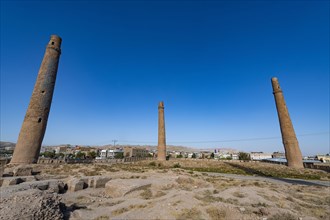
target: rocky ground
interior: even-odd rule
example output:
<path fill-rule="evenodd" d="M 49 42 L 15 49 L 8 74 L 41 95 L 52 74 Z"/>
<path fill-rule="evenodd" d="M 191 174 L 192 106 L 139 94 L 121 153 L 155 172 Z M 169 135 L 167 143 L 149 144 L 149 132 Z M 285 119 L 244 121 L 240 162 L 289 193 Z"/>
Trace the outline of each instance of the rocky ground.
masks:
<path fill-rule="evenodd" d="M 220 161 L 192 160 L 174 160 L 160 163 L 156 161 L 144 161 L 128 164 L 94 164 L 32 165 L 31 170 L 22 168 L 23 172 L 17 171 L 17 167 L 6 166 L 1 182 L 0 219 L 10 220 L 15 219 L 96 219 L 100 220 L 113 219 L 269 219 L 330 219 L 330 189 L 329 185 L 330 174 L 323 171 L 305 169 L 301 170 L 290 169 L 280 165 L 257 163 L 227 163 Z M 287 179 L 282 176 L 305 179 Z"/>

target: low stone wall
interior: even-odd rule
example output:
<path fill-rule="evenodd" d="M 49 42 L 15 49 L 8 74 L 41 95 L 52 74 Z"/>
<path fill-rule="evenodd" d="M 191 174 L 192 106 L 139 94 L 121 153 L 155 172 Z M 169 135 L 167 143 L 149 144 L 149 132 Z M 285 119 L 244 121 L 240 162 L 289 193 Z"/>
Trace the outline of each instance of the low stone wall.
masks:
<path fill-rule="evenodd" d="M 40 164 L 58 164 L 65 163 L 67 162 L 63 159 L 59 159 L 45 158 L 39 158 L 37 163 Z"/>
<path fill-rule="evenodd" d="M 70 158 L 65 159 L 61 159 L 43 158 L 39 158 L 38 163 L 39 164 L 63 164 L 65 163 L 70 164 L 83 163 L 87 164 L 92 163 L 118 163 L 131 162 L 135 162 L 143 160 L 155 160 L 155 158 L 145 157 L 147 158 L 135 157 L 128 157 L 130 158 L 118 159 L 97 159 L 99 160 L 91 159 L 68 159 Z"/>
<path fill-rule="evenodd" d="M 38 160 L 38 164 L 62 164 L 67 163 L 67 164 L 84 163 L 92 163 L 95 161 L 92 159 L 67 159 L 69 158 L 64 159 L 60 159 L 44 158 L 39 158 Z"/>
<path fill-rule="evenodd" d="M 126 157 L 128 158 L 118 159 L 98 159 L 93 162 L 98 163 L 118 163 L 131 162 L 135 162 L 143 160 L 154 160 L 157 158 L 143 157 Z"/>
<path fill-rule="evenodd" d="M 124 161 L 124 159 L 97 159 L 96 158 L 95 163 L 123 163 Z"/>
<path fill-rule="evenodd" d="M 66 159 L 66 163 L 71 164 L 79 163 L 83 163 L 88 164 L 93 163 L 96 161 L 93 159 Z"/>
<path fill-rule="evenodd" d="M 133 162 L 145 160 L 155 160 L 155 158 L 151 157 L 128 157 L 123 159 L 125 163 L 126 162 Z"/>
<path fill-rule="evenodd" d="M 330 172 L 330 163 L 305 163 L 304 166 L 305 164 L 305 168 L 317 169 L 322 170 L 329 172 Z"/>
<path fill-rule="evenodd" d="M 274 161 L 264 160 L 260 162 L 267 163 L 271 163 L 276 164 L 287 165 L 287 162 L 279 161 Z"/>

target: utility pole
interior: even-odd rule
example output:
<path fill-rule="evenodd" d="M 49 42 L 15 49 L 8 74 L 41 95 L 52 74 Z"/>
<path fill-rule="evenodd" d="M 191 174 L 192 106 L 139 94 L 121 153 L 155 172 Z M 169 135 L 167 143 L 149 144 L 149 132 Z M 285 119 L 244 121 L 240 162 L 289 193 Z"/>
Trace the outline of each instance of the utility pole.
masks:
<path fill-rule="evenodd" d="M 118 140 L 112 140 L 113 144 L 114 142 L 114 148 L 117 141 L 118 143 Z"/>

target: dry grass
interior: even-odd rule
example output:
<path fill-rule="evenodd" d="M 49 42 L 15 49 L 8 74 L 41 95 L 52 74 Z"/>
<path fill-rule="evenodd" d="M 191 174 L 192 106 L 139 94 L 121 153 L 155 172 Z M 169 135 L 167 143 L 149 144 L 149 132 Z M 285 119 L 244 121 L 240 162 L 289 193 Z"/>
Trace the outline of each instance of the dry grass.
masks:
<path fill-rule="evenodd" d="M 246 194 L 243 193 L 238 191 L 235 191 L 233 194 L 233 196 L 240 198 L 242 198 L 246 197 Z"/>
<path fill-rule="evenodd" d="M 147 200 L 151 199 L 153 195 L 151 189 L 147 188 L 149 189 L 145 189 L 141 194 L 140 192 L 140 196 L 144 199 Z"/>
<path fill-rule="evenodd" d="M 227 214 L 226 215 L 226 210 L 222 208 L 210 207 L 211 208 L 207 208 L 206 211 L 209 216 L 211 220 L 220 220 L 225 219 Z"/>
<path fill-rule="evenodd" d="M 83 176 L 94 176 L 101 175 L 101 172 L 90 169 L 79 169 L 78 173 L 83 174 L 85 175 Z"/>
<path fill-rule="evenodd" d="M 292 213 L 285 212 L 285 213 L 283 212 L 281 213 L 277 213 L 274 215 L 268 218 L 267 220 L 297 220 L 297 217 L 291 214 Z"/>
<path fill-rule="evenodd" d="M 176 206 L 182 202 L 183 201 L 179 200 L 175 202 L 172 204 L 172 206 Z"/>
<path fill-rule="evenodd" d="M 162 185 L 161 190 L 165 190 L 165 191 L 173 189 L 175 186 L 175 184 L 167 184 L 163 186 Z"/>
<path fill-rule="evenodd" d="M 193 188 L 194 180 L 192 178 L 186 177 L 179 177 L 176 181 L 178 184 L 178 188 L 186 191 L 191 191 Z"/>
<path fill-rule="evenodd" d="M 159 170 L 166 173 L 168 169 L 176 170 L 180 173 L 182 169 L 189 171 L 191 174 L 195 171 L 204 172 L 227 173 L 233 174 L 252 175 L 256 175 L 270 177 L 288 178 L 311 179 L 317 179 L 330 180 L 330 173 L 325 172 L 325 171 L 309 169 L 295 169 L 282 165 L 262 163 L 260 162 L 243 163 L 232 161 L 202 160 L 169 160 L 161 163 L 157 163 L 154 161 L 141 161 L 129 164 L 77 164 L 58 164 L 48 165 L 49 169 L 44 171 L 44 173 L 56 175 L 59 174 L 65 174 L 70 172 L 71 176 L 75 174 L 79 175 L 78 169 L 82 169 L 83 174 L 90 175 L 98 174 L 106 172 L 112 172 L 125 171 L 137 173 L 142 173 L 148 170 Z M 84 169 L 90 170 L 87 173 Z M 177 169 L 180 165 L 181 169 Z M 255 186 L 258 186 L 257 182 Z"/>
<path fill-rule="evenodd" d="M 122 207 L 124 208 L 117 209 L 113 211 L 112 210 L 112 215 L 116 216 L 124 213 L 129 211 L 130 210 L 126 207 Z"/>
<path fill-rule="evenodd" d="M 181 212 L 176 215 L 176 218 L 182 220 L 180 219 L 189 220 L 187 219 L 192 220 L 198 220 L 202 219 L 202 215 L 201 210 L 200 212 L 197 208 L 193 208 L 191 209 L 185 209 L 181 210 Z"/>
<path fill-rule="evenodd" d="M 166 193 L 162 191 L 157 191 L 155 195 L 154 194 L 154 198 L 158 198 L 166 195 Z"/>
<path fill-rule="evenodd" d="M 116 216 L 122 214 L 126 212 L 131 211 L 134 209 L 141 209 L 147 207 L 147 205 L 145 204 L 140 204 L 138 205 L 130 205 L 129 207 L 125 207 L 112 211 L 112 215 Z"/>
<path fill-rule="evenodd" d="M 255 204 L 251 204 L 252 207 L 265 207 L 269 206 L 265 203 L 264 203 L 259 202 Z"/>
<path fill-rule="evenodd" d="M 300 169 L 290 168 L 283 165 L 263 163 L 261 162 L 251 162 L 243 163 L 236 161 L 228 161 L 206 160 L 170 160 L 162 162 L 162 169 L 167 168 L 171 168 L 180 161 L 181 168 L 186 170 L 193 171 L 205 172 L 226 173 L 248 175 L 255 175 L 271 177 L 289 178 L 308 179 L 319 179 L 330 180 L 330 173 L 321 170 L 305 169 Z M 148 166 L 148 162 L 141 161 L 135 164 L 141 166 Z"/>
<path fill-rule="evenodd" d="M 125 201 L 121 200 L 118 200 L 120 201 L 112 202 L 107 202 L 97 205 L 100 206 L 104 206 L 109 207 L 117 205 Z"/>
<path fill-rule="evenodd" d="M 239 205 L 239 200 L 237 199 L 229 198 L 223 201 L 226 203 L 227 203 L 235 205 Z"/>
<path fill-rule="evenodd" d="M 209 204 L 209 203 L 218 202 L 224 202 L 224 199 L 220 197 L 216 197 L 212 195 L 214 194 L 209 190 L 207 190 L 201 195 L 203 196 L 197 195 L 195 195 L 195 198 L 199 200 Z"/>
<path fill-rule="evenodd" d="M 94 219 L 95 220 L 108 220 L 111 218 L 108 216 L 102 215 L 104 216 L 100 216 Z"/>

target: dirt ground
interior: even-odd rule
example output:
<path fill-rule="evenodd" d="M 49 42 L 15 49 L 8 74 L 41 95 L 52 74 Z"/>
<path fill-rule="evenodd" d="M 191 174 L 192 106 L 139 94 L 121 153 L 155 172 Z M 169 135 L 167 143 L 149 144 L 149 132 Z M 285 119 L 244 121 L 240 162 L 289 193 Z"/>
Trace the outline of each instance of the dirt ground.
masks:
<path fill-rule="evenodd" d="M 191 161 L 180 160 L 160 163 L 156 161 L 144 161 L 132 164 L 91 164 L 35 165 L 35 169 L 39 172 L 36 178 L 40 180 L 51 179 L 58 179 L 66 183 L 71 179 L 96 176 L 109 177 L 113 183 L 112 188 L 88 188 L 74 192 L 68 190 L 64 193 L 52 193 L 53 197 L 59 197 L 61 204 L 56 203 L 55 209 L 60 209 L 64 215 L 58 215 L 53 219 L 91 220 L 122 219 L 266 219 L 270 220 L 281 219 L 330 219 L 330 187 L 308 179 L 316 179 L 320 182 L 329 182 L 329 174 L 323 171 L 307 170 L 291 170 L 284 166 L 271 164 L 253 164 L 248 163 L 229 165 L 219 161 L 206 162 L 201 160 Z M 280 176 L 292 174 L 294 176 L 305 175 L 306 179 L 294 182 L 286 181 L 282 177 L 276 181 L 272 180 L 277 172 L 282 172 Z M 145 183 L 144 187 L 136 188 L 118 196 L 113 196 L 115 191 L 123 190 L 124 184 L 136 184 Z M 7 207 L 14 204 L 12 196 L 1 200 L 0 206 Z M 217 168 L 225 170 L 227 174 L 204 172 L 201 168 L 207 171 Z M 246 176 L 252 169 L 258 171 L 252 175 Z M 231 175 L 227 173 L 235 173 L 240 175 Z M 1 190 L 7 189 L 1 186 Z"/>

